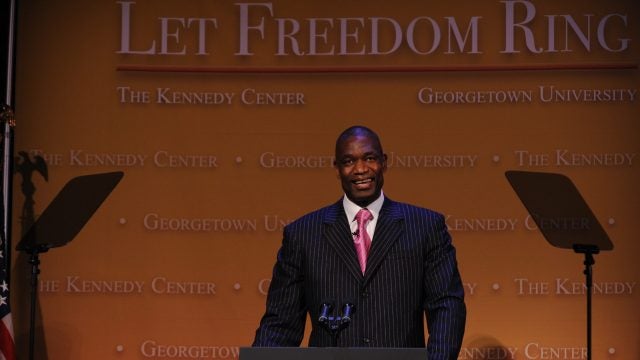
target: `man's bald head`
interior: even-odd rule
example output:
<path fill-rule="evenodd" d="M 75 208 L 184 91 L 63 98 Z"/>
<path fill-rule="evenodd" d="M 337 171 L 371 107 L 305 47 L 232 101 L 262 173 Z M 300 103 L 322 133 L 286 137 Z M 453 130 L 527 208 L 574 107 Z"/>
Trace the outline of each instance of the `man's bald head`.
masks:
<path fill-rule="evenodd" d="M 335 154 L 337 155 L 342 144 L 349 138 L 355 136 L 362 136 L 370 138 L 374 143 L 377 149 L 380 154 L 384 154 L 380 140 L 378 136 L 374 131 L 367 127 L 358 125 L 347 128 L 338 137 L 336 141 L 335 148 Z"/>

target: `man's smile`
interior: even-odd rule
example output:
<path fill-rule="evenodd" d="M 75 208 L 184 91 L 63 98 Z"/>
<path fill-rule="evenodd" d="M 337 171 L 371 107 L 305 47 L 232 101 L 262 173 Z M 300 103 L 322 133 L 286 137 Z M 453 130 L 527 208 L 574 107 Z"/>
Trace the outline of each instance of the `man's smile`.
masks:
<path fill-rule="evenodd" d="M 352 180 L 352 182 L 358 190 L 366 190 L 370 188 L 373 182 L 373 178 L 367 178 L 365 179 L 360 179 Z"/>

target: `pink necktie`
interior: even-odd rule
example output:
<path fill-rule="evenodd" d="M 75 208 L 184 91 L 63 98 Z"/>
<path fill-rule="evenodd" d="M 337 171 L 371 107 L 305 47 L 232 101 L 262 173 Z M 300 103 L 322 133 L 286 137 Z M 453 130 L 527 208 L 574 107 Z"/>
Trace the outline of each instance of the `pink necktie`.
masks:
<path fill-rule="evenodd" d="M 371 239 L 366 230 L 367 222 L 373 218 L 372 214 L 366 208 L 360 210 L 356 215 L 356 219 L 358 227 L 358 231 L 354 238 L 354 242 L 358 258 L 363 275 L 364 275 L 366 268 L 366 263 L 368 254 L 371 244 Z"/>

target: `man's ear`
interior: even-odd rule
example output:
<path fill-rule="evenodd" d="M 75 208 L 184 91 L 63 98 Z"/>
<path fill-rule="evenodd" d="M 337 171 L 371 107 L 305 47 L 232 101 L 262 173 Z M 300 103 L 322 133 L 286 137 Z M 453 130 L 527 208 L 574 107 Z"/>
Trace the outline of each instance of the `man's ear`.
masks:
<path fill-rule="evenodd" d="M 383 159 L 382 164 L 383 172 L 387 170 L 387 154 L 383 154 Z"/>
<path fill-rule="evenodd" d="M 336 178 L 340 179 L 341 178 L 340 175 L 340 171 L 338 167 L 337 162 L 335 159 L 333 162 L 333 168 L 335 169 L 336 173 Z"/>

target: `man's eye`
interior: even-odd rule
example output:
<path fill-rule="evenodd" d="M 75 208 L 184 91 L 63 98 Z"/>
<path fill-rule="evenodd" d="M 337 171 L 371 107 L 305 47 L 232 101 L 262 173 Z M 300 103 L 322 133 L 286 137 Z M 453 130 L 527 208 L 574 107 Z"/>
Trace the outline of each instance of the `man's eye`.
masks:
<path fill-rule="evenodd" d="M 343 165 L 349 165 L 353 163 L 353 160 L 351 159 L 344 159 L 342 162 Z"/>

